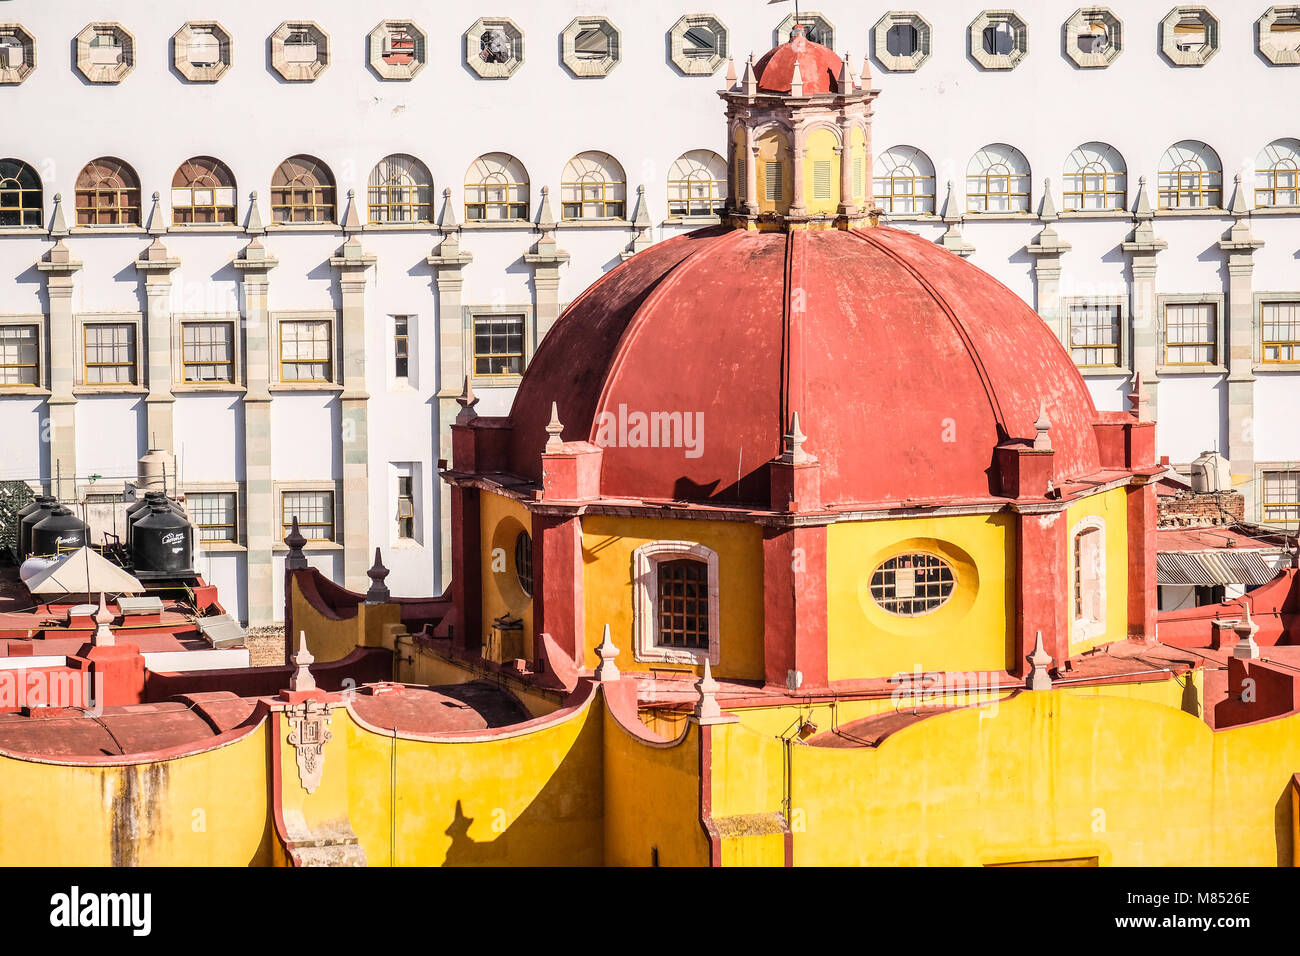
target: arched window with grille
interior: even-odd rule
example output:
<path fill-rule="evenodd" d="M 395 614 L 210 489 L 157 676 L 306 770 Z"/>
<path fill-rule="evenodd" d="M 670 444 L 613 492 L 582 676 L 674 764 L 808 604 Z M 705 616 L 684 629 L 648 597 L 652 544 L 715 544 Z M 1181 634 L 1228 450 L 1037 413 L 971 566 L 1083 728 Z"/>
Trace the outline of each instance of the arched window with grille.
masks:
<path fill-rule="evenodd" d="M 214 158 L 204 156 L 189 159 L 177 169 L 173 178 L 171 204 L 174 224 L 235 224 L 237 215 L 236 184 L 233 175 L 225 164 Z"/>
<path fill-rule="evenodd" d="M 1076 148 L 1067 158 L 1063 173 L 1063 207 L 1065 211 L 1090 211 L 1125 210 L 1127 204 L 1126 181 L 1126 165 L 1120 153 L 1109 145 L 1091 141 Z"/>
<path fill-rule="evenodd" d="M 722 213 L 727 197 L 727 170 L 726 161 L 716 153 L 703 149 L 689 151 L 678 158 L 669 171 L 668 184 L 669 215 L 675 217 L 699 217 L 718 216 Z"/>
<path fill-rule="evenodd" d="M 935 211 L 935 174 L 933 164 L 926 154 L 915 147 L 902 145 L 891 147 L 876 156 L 874 174 L 874 198 L 887 214 L 902 216 L 932 215 Z"/>
<path fill-rule="evenodd" d="M 334 177 L 326 165 L 314 157 L 298 154 L 287 159 L 277 167 L 272 177 L 271 200 L 273 222 L 282 224 L 319 223 L 331 223 L 336 221 L 336 190 Z"/>
<path fill-rule="evenodd" d="M 403 154 L 395 154 L 382 159 L 370 173 L 368 190 L 369 223 L 431 223 L 434 217 L 432 177 L 427 167 L 416 158 Z"/>
<path fill-rule="evenodd" d="M 1106 631 L 1106 609 L 1107 605 L 1106 580 L 1105 525 L 1099 516 L 1084 517 L 1072 530 L 1069 559 L 1072 587 L 1071 618 L 1072 624 L 1071 639 L 1076 641 L 1100 636 Z"/>
<path fill-rule="evenodd" d="M 1203 142 L 1186 140 L 1169 147 L 1162 158 L 1159 173 L 1159 197 L 1158 204 L 1161 209 L 1214 208 L 1222 206 L 1222 165 L 1216 152 Z"/>
<path fill-rule="evenodd" d="M 127 163 L 112 157 L 103 157 L 93 161 L 83 168 L 76 181 L 75 204 L 77 224 L 82 226 L 123 225 L 139 226 L 141 222 L 140 187 L 138 176 Z"/>
<path fill-rule="evenodd" d="M 1019 150 L 1006 144 L 991 144 L 978 151 L 968 163 L 967 184 L 967 211 L 974 213 L 1016 213 L 1029 212 L 1031 205 L 1031 171 L 1027 160 Z"/>
<path fill-rule="evenodd" d="M 1256 174 L 1255 203 L 1257 207 L 1292 206 L 1300 205 L 1300 140 L 1287 138 L 1274 141 L 1264 148 L 1257 157 Z"/>
<path fill-rule="evenodd" d="M 0 226 L 41 226 L 43 222 L 43 199 L 41 181 L 35 170 L 28 164 L 16 159 L 0 159 Z"/>
<path fill-rule="evenodd" d="M 568 220 L 591 219 L 624 219 L 626 204 L 626 177 L 622 167 L 613 157 L 605 153 L 590 151 L 574 156 L 564 168 L 561 185 L 562 218 Z"/>
<path fill-rule="evenodd" d="M 522 163 L 508 154 L 496 152 L 480 156 L 467 170 L 465 182 L 465 220 L 470 221 L 524 221 L 529 219 L 530 203 L 528 174 Z"/>

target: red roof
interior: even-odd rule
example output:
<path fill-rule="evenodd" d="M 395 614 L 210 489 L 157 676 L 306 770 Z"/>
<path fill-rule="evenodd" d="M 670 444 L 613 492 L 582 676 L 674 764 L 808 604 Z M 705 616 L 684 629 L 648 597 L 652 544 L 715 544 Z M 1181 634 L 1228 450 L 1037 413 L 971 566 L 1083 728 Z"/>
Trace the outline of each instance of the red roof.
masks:
<path fill-rule="evenodd" d="M 822 498 L 829 505 L 923 502 L 990 497 L 993 449 L 1003 439 L 1033 439 L 1041 399 L 1050 418 L 1057 482 L 1100 472 L 1095 405 L 1070 357 L 1041 318 L 1010 290 L 965 260 L 912 233 L 883 227 L 851 231 L 756 232 L 715 227 L 656 244 L 601 278 L 570 306 L 542 342 L 514 400 L 510 471 L 538 482 L 551 402 L 556 401 L 566 441 L 597 441 L 603 412 L 611 422 L 635 412 L 679 412 L 703 421 L 703 440 L 695 455 L 687 448 L 612 446 L 603 441 L 602 494 L 618 497 L 745 503 L 767 502 L 767 462 L 779 455 L 791 412 L 799 412 L 806 450 L 820 460 Z"/>
<path fill-rule="evenodd" d="M 759 91 L 771 93 L 791 93 L 794 64 L 798 63 L 802 80 L 803 96 L 845 92 L 840 89 L 839 79 L 843 64 L 843 60 L 827 47 L 808 40 L 802 27 L 797 26 L 792 32 L 791 40 L 769 51 L 754 66 Z"/>

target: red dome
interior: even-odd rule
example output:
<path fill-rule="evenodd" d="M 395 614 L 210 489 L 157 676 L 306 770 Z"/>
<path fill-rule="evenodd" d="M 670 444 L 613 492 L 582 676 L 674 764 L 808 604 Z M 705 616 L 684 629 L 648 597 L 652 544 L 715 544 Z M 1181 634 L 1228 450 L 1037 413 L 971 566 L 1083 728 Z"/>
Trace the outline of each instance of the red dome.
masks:
<path fill-rule="evenodd" d="M 512 410 L 511 472 L 538 481 L 551 402 L 556 401 L 566 440 L 604 444 L 601 485 L 604 496 L 747 503 L 768 501 L 767 463 L 781 453 L 790 410 L 799 412 L 806 450 L 820 461 L 822 498 L 828 506 L 875 505 L 991 497 L 994 447 L 1008 438 L 1033 439 L 1041 401 L 1046 405 L 1058 484 L 1101 471 L 1093 423 L 1099 419 L 1088 390 L 1068 354 L 1040 317 L 1010 290 L 965 260 L 914 234 L 885 227 L 849 231 L 758 232 L 714 227 L 656 244 L 602 277 L 566 310 L 542 343 L 519 388 Z M 703 436 L 695 457 L 682 448 L 627 447 L 597 440 L 604 412 L 617 421 L 621 405 L 624 422 L 634 412 L 702 413 Z"/>
<path fill-rule="evenodd" d="M 839 82 L 843 60 L 827 47 L 808 40 L 802 28 L 795 27 L 790 41 L 771 50 L 758 61 L 754 68 L 759 92 L 790 94 L 791 90 L 794 65 L 798 63 L 803 85 L 803 96 L 843 92 Z"/>

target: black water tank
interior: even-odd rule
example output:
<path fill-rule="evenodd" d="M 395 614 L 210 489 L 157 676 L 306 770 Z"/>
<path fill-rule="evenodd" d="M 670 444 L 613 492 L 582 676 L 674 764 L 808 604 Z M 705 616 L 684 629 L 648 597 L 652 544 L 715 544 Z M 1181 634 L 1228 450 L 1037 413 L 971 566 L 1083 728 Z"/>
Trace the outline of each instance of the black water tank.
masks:
<path fill-rule="evenodd" d="M 49 514 L 31 528 L 30 547 L 33 554 L 47 556 L 74 550 L 87 545 L 88 527 L 67 508 L 57 505 Z"/>
<path fill-rule="evenodd" d="M 128 549 L 130 548 L 133 524 L 137 521 L 149 516 L 151 505 L 157 502 L 163 502 L 167 500 L 165 493 L 160 491 L 148 491 L 138 500 L 127 508 L 125 514 L 125 542 Z"/>
<path fill-rule="evenodd" d="M 139 572 L 166 573 L 192 572 L 192 552 L 193 528 L 187 519 L 177 514 L 167 501 L 153 503 L 147 516 L 135 522 L 132 529 L 131 552 L 134 569 Z"/>
<path fill-rule="evenodd" d="M 19 527 L 17 547 L 20 560 L 25 560 L 30 553 L 31 530 L 33 526 L 47 516 L 52 509 L 57 506 L 57 499 L 52 496 L 40 495 L 19 512 L 17 516 Z"/>

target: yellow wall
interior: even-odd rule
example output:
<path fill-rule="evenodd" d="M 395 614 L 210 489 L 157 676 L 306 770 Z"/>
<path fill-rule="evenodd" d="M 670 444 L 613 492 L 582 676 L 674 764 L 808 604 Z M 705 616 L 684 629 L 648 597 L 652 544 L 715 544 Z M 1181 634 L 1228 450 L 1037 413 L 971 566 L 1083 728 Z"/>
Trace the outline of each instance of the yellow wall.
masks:
<path fill-rule="evenodd" d="M 61 766 L 0 756 L 0 865 L 121 866 L 231 866 L 270 865 L 272 856 L 267 753 L 268 731 L 265 723 L 243 739 L 208 752 L 154 763 L 115 767 Z"/>
<path fill-rule="evenodd" d="M 620 669 L 645 672 L 650 665 L 634 661 L 632 554 L 637 547 L 657 540 L 685 540 L 701 544 L 718 553 L 721 658 L 713 673 L 720 677 L 763 679 L 763 561 L 761 528 L 751 523 L 602 517 L 584 517 L 582 534 L 586 636 L 586 666 L 594 668 L 599 662 L 595 652 L 605 623 L 610 626 L 612 640 L 620 652 L 616 662 Z M 656 669 L 669 669 L 669 665 L 655 665 Z"/>
<path fill-rule="evenodd" d="M 691 724 L 685 738 L 669 746 L 651 746 L 627 733 L 605 707 L 604 726 L 604 855 L 607 866 L 651 866 L 654 848 L 658 850 L 659 866 L 701 866 L 709 863 L 709 844 L 700 822 L 700 727 Z"/>
<path fill-rule="evenodd" d="M 1105 550 L 1106 626 L 1104 634 L 1091 638 L 1075 641 L 1073 615 L 1074 550 L 1072 538 L 1067 538 L 1066 546 L 1067 584 L 1067 610 L 1071 624 L 1071 653 L 1076 654 L 1103 643 L 1127 638 L 1128 619 L 1127 594 L 1128 570 L 1127 496 L 1124 488 L 1118 488 L 1085 499 L 1070 506 L 1066 512 L 1068 536 L 1079 521 L 1089 516 L 1101 517 L 1105 523 Z"/>
<path fill-rule="evenodd" d="M 485 644 L 494 619 L 508 613 L 523 620 L 523 657 L 530 659 L 533 655 L 533 601 L 518 582 L 514 550 L 518 534 L 527 531 L 531 536 L 531 516 L 525 507 L 515 500 L 483 491 L 480 495 L 480 531 L 482 563 L 482 635 Z"/>
<path fill-rule="evenodd" d="M 829 526 L 827 543 L 828 633 L 828 672 L 831 680 L 877 678 L 914 670 L 985 671 L 1008 668 L 1014 618 L 1015 545 L 1013 524 L 1005 514 L 837 523 Z M 957 584 L 949 601 L 933 613 L 911 618 L 890 614 L 878 606 L 870 595 L 869 584 L 873 571 L 890 556 L 922 550 L 943 557 L 954 568 Z"/>
<path fill-rule="evenodd" d="M 835 133 L 828 128 L 818 128 L 809 132 L 806 139 L 803 178 L 806 208 L 810 215 L 833 215 L 837 211 L 840 199 L 840 160 L 836 152 L 839 142 Z M 815 186 L 815 171 L 817 162 L 829 164 L 829 195 L 818 199 Z"/>
<path fill-rule="evenodd" d="M 396 604 L 357 605 L 355 615 L 339 619 L 326 618 L 303 596 L 295 577 L 289 587 L 294 632 L 304 633 L 309 651 L 318 663 L 337 661 L 349 655 L 358 646 L 381 646 L 384 629 L 387 625 L 400 624 L 400 606 Z M 295 633 L 293 640 L 294 649 L 298 646 L 299 634 Z"/>
<path fill-rule="evenodd" d="M 877 748 L 843 750 L 798 746 L 792 748 L 792 805 L 795 811 L 795 863 L 822 865 L 974 865 L 1095 856 L 1102 865 L 1161 866 L 1210 865 L 1268 865 L 1291 860 L 1288 786 L 1300 758 L 1300 716 L 1213 733 L 1203 722 L 1175 708 L 1137 699 L 1056 691 L 1025 693 L 1002 703 L 992 717 L 975 708 L 935 716 L 896 733 Z"/>
<path fill-rule="evenodd" d="M 850 170 L 851 181 L 855 200 L 860 203 L 865 200 L 872 184 L 873 171 L 870 164 L 870 158 L 866 146 L 866 137 L 862 127 L 854 126 L 850 134 L 851 150 L 850 164 L 857 160 L 861 163 L 862 171 L 861 177 L 856 176 L 853 169 Z"/>
<path fill-rule="evenodd" d="M 601 741 L 601 706 L 586 706 L 568 720 L 513 737 L 467 742 L 426 741 L 375 733 L 356 723 L 343 710 L 335 713 L 334 730 L 348 741 L 348 811 L 370 865 L 593 865 L 601 862 L 603 831 Z"/>
<path fill-rule="evenodd" d="M 756 162 L 757 193 L 756 200 L 760 213 L 774 213 L 782 215 L 787 213 L 793 197 L 793 168 L 789 143 L 784 133 L 771 129 L 757 138 L 755 142 L 758 152 L 756 159 L 750 160 Z M 782 167 L 782 182 L 781 197 L 776 203 L 767 199 L 767 166 L 768 162 L 780 162 Z"/>

